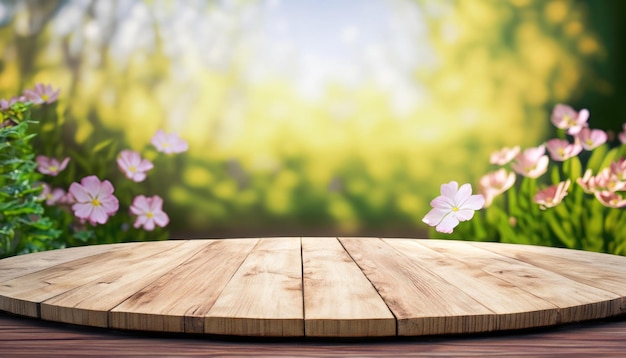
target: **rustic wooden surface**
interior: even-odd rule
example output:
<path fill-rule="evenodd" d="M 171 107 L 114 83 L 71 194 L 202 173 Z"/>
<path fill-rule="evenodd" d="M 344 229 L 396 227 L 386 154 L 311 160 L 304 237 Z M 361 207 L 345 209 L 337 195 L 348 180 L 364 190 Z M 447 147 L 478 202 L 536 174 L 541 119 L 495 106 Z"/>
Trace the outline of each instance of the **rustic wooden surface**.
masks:
<path fill-rule="evenodd" d="M 98 246 L 47 252 L 0 260 L 0 310 L 46 320 L 90 326 L 146 331 L 269 337 L 367 337 L 414 336 L 502 331 L 554 325 L 615 316 L 626 312 L 626 257 L 562 249 L 503 244 L 410 239 L 344 238 L 295 238 L 185 240 Z"/>
<path fill-rule="evenodd" d="M 297 340 L 229 339 L 193 335 L 167 334 L 152 332 L 147 333 L 78 326 L 23 317 L 0 312 L 0 357 L 66 357 L 70 356 L 93 357 L 125 357 L 130 356 L 153 357 L 206 357 L 210 356 L 227 357 L 253 356 L 258 357 L 486 357 L 622 357 L 626 356 L 626 317 L 554 326 L 548 328 L 476 335 L 374 339 L 342 340 L 315 340 L 303 338 Z"/>
<path fill-rule="evenodd" d="M 396 330 L 394 317 L 385 303 L 376 290 L 342 246 L 335 238 L 302 238 L 302 245 L 304 293 L 304 305 L 306 334 L 310 336 L 326 337 L 367 336 L 396 336 Z"/>

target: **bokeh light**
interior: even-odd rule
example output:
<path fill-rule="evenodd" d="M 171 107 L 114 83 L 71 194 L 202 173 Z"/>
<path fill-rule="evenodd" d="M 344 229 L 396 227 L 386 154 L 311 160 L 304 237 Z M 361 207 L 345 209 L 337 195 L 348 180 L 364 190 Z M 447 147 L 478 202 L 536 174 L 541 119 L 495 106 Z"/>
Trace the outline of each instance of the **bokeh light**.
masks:
<path fill-rule="evenodd" d="M 167 167 L 168 176 L 151 179 L 150 190 L 164 197 L 173 236 L 352 235 L 424 236 L 426 228 L 421 221 L 441 183 L 453 180 L 475 184 L 487 170 L 489 153 L 504 146 L 532 146 L 549 136 L 549 111 L 558 102 L 587 106 L 604 129 L 617 131 L 626 116 L 625 106 L 607 108 L 623 91 L 618 80 L 625 75 L 613 63 L 625 53 L 613 31 L 620 25 L 603 16 L 624 5 L 593 1 L 528 0 L 494 1 L 410 0 L 266 1 L 70 0 L 0 1 L 0 97 L 8 98 L 39 81 L 63 88 L 59 112 L 68 127 L 62 138 L 44 138 L 58 143 L 57 152 L 70 155 L 69 149 L 89 150 L 106 140 L 115 140 L 120 148 L 144 149 L 157 129 L 174 131 L 189 142 L 190 149 L 184 162 L 156 163 Z M 95 154 L 93 160 L 107 160 L 102 151 Z"/>

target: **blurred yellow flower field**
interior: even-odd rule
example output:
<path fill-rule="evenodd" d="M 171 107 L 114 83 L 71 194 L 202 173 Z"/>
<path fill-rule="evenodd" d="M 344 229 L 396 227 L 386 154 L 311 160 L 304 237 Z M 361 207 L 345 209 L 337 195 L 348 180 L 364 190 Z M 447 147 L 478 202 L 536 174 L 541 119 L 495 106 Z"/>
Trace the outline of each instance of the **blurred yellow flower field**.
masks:
<path fill-rule="evenodd" d="M 592 76 L 588 63 L 606 56 L 604 46 L 587 24 L 586 8 L 575 1 L 365 1 L 363 6 L 386 10 L 380 14 L 382 40 L 364 37 L 368 23 L 357 17 L 359 1 L 342 1 L 333 12 L 347 15 L 341 45 L 352 50 L 351 55 L 337 60 L 348 70 L 357 70 L 356 83 L 326 76 L 312 96 L 300 90 L 301 78 L 316 68 L 296 65 L 306 56 L 307 43 L 289 43 L 286 56 L 267 26 L 280 22 L 297 29 L 299 12 L 280 12 L 291 6 L 279 1 L 184 2 L 175 6 L 169 1 L 133 1 L 121 2 L 48 2 L 40 7 L 9 3 L 0 31 L 0 47 L 5 49 L 0 72 L 0 96 L 7 98 L 38 82 L 51 83 L 62 89 L 57 113 L 69 129 L 59 138 L 45 138 L 57 145 L 58 156 L 102 145 L 103 149 L 93 154 L 93 161 L 106 161 L 111 139 L 135 151 L 145 147 L 159 128 L 178 133 L 190 146 L 184 163 L 177 159 L 165 164 L 167 175 L 154 180 L 150 191 L 163 196 L 173 236 L 250 235 L 258 234 L 425 235 L 426 226 L 420 222 L 440 184 L 451 180 L 475 183 L 488 170 L 490 153 L 505 146 L 530 146 L 546 138 L 549 129 L 545 120 L 553 104 L 574 99 L 583 80 Z M 312 21 L 320 7 L 303 0 L 299 5 Z M 325 19 L 320 15 L 317 26 L 324 27 Z"/>

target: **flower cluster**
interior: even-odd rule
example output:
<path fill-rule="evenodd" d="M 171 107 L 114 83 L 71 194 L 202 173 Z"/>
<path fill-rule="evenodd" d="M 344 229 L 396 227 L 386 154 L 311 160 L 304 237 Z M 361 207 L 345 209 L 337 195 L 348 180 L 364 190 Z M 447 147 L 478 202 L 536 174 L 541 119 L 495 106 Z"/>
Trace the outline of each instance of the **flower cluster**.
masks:
<path fill-rule="evenodd" d="M 582 187 L 585 193 L 592 194 L 604 205 L 608 207 L 617 208 L 626 207 L 626 198 L 619 192 L 626 191 L 626 160 L 621 158 L 614 162 L 607 168 L 602 169 L 597 175 L 593 176 L 592 170 L 588 169 L 582 177 L 577 179 L 577 183 Z"/>
<path fill-rule="evenodd" d="M 97 176 L 91 175 L 81 179 L 80 183 L 75 182 L 71 184 L 67 193 L 61 188 L 51 188 L 45 183 L 42 195 L 48 205 L 63 204 L 70 204 L 76 217 L 93 225 L 105 224 L 110 216 L 114 215 L 119 210 L 119 202 L 114 193 L 114 187 L 109 180 L 100 180 Z M 155 226 L 164 227 L 169 223 L 169 216 L 162 210 L 163 199 L 157 195 L 150 197 L 139 195 L 134 198 L 129 211 L 136 216 L 134 227 L 142 227 L 148 231 L 154 230 Z M 147 172 L 154 168 L 153 162 L 141 157 L 140 153 L 130 150 L 122 150 L 117 157 L 117 164 L 121 172 L 129 179 L 135 182 L 143 182 L 147 176 Z M 69 156 L 61 161 L 55 158 L 49 158 L 41 155 L 37 157 L 38 171 L 43 174 L 55 176 L 65 169 L 70 160 Z M 175 134 L 166 134 L 160 129 L 153 138 L 151 142 L 163 143 L 158 141 L 165 135 L 173 145 L 167 146 L 155 146 L 158 151 L 166 153 L 173 153 L 172 148 L 178 153 L 186 150 L 187 144 Z"/>
<path fill-rule="evenodd" d="M 572 138 L 554 138 L 537 147 L 525 149 L 522 153 L 519 147 L 505 148 L 492 154 L 490 163 L 502 166 L 512 161 L 511 167 L 516 173 L 529 178 L 538 178 L 547 172 L 550 160 L 546 154 L 546 148 L 552 160 L 556 162 L 564 162 L 579 155 L 583 150 L 591 151 L 607 142 L 607 133 L 599 129 L 590 129 L 588 125 L 589 111 L 585 109 L 577 112 L 568 105 L 558 104 L 554 108 L 551 118 L 552 123 L 558 128 L 564 130 Z M 622 180 L 624 173 L 620 171 L 622 160 L 607 168 L 603 169 L 601 173 L 594 177 L 589 169 L 583 178 L 579 178 L 575 181 L 585 188 L 585 192 L 594 194 L 605 206 L 618 207 L 626 206 L 626 201 L 616 192 L 620 190 L 626 190 L 616 183 Z M 508 172 L 503 167 L 495 171 L 487 174 L 480 179 L 480 191 L 486 198 L 486 207 L 490 205 L 495 197 L 503 193 L 514 185 L 516 178 L 514 174 Z M 567 194 L 571 181 L 567 180 L 555 184 L 537 192 L 534 196 L 534 202 L 540 205 L 541 210 L 553 207 L 561 202 Z M 624 132 L 620 134 L 620 138 L 626 137 L 626 125 L 624 125 Z"/>
<path fill-rule="evenodd" d="M 88 175 L 80 180 L 72 182 L 67 190 L 59 187 L 52 187 L 47 182 L 42 183 L 42 191 L 39 197 L 49 206 L 55 206 L 71 208 L 73 215 L 83 224 L 87 222 L 93 226 L 106 224 L 111 216 L 115 215 L 120 208 L 120 202 L 115 193 L 115 188 L 110 180 L 101 180 L 97 175 Z M 163 210 L 163 199 L 157 195 L 149 197 L 142 195 L 136 195 L 129 207 L 129 214 L 135 216 L 134 227 L 151 231 L 158 227 L 166 227 L 169 222 L 169 217 Z M 143 182 L 146 178 L 148 172 L 154 168 L 154 164 L 136 151 L 126 149 L 119 152 L 116 160 L 118 169 L 125 177 L 133 182 Z M 25 90 L 22 96 L 13 98 L 9 100 L 0 100 L 0 108 L 3 112 L 8 112 L 12 105 L 19 102 L 29 102 L 35 104 L 51 104 L 58 100 L 60 89 L 54 89 L 51 85 L 37 84 L 34 88 Z M 188 150 L 188 144 L 175 133 L 166 133 L 162 130 L 158 130 L 152 138 L 151 142 L 157 151 L 167 154 L 180 153 Z M 38 172 L 50 177 L 56 177 L 67 168 L 71 161 L 70 157 L 59 158 L 37 155 L 36 160 Z"/>
<path fill-rule="evenodd" d="M 422 220 L 427 224 L 435 227 L 438 232 L 451 233 L 460 221 L 466 221 L 475 217 L 474 210 L 484 209 L 480 216 L 470 224 L 473 235 L 483 235 L 482 239 L 497 239 L 514 241 L 516 237 L 525 243 L 539 243 L 542 237 L 549 235 L 557 237 L 553 244 L 602 251 L 626 252 L 626 238 L 623 238 L 626 216 L 622 210 L 609 211 L 626 207 L 626 130 L 626 123 L 617 137 L 620 143 L 611 150 L 609 138 L 614 138 L 602 130 L 590 128 L 588 122 L 591 113 L 585 109 L 578 111 L 564 104 L 557 104 L 551 115 L 551 122 L 557 129 L 557 138 L 550 139 L 538 146 L 523 149 L 518 146 L 504 148 L 491 154 L 490 163 L 498 167 L 479 179 L 479 195 L 471 195 L 471 184 L 464 184 L 459 190 L 457 182 L 441 185 L 441 195 L 431 202 L 432 209 Z M 595 238 L 604 242 L 602 246 L 582 241 Z M 620 244 L 610 243 L 615 237 Z M 564 206 L 558 205 L 565 201 L 569 203 Z"/>

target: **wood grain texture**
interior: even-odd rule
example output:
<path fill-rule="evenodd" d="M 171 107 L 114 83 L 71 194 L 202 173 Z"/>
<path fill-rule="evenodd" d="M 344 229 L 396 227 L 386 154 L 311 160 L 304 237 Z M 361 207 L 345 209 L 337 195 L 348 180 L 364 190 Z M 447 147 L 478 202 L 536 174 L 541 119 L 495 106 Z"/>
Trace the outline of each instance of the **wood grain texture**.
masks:
<path fill-rule="evenodd" d="M 493 327 L 467 327 L 472 331 L 517 329 L 557 324 L 558 320 L 558 307 L 550 302 L 520 288 L 509 281 L 516 279 L 512 277 L 507 280 L 504 274 L 496 276 L 482 270 L 484 263 L 476 259 L 467 259 L 459 256 L 459 252 L 465 252 L 462 248 L 453 255 L 438 252 L 415 240 L 383 240 L 398 251 L 411 258 L 422 267 L 444 279 L 444 285 L 455 287 L 481 304 L 491 312 L 488 321 L 492 323 Z M 463 315 L 458 319 L 466 319 Z M 439 314 L 434 317 L 442 316 Z"/>
<path fill-rule="evenodd" d="M 336 238 L 302 238 L 305 328 L 306 335 L 317 337 L 391 336 L 396 334 L 395 319 L 387 306 L 371 283 L 355 263 Z"/>
<path fill-rule="evenodd" d="M 231 279 L 206 315 L 205 326 L 205 333 L 253 336 L 303 336 L 302 287 L 302 266 L 300 252 L 300 238 L 266 238 L 259 241 Z"/>
<path fill-rule="evenodd" d="M 71 356 L 94 357 L 241 357 L 249 356 L 266 357 L 495 357 L 623 357 L 626 352 L 626 315 L 621 319 L 603 320 L 556 326 L 549 329 L 516 331 L 506 333 L 465 336 L 419 337 L 405 339 L 363 340 L 274 340 L 270 341 L 254 339 L 223 340 L 216 337 L 204 337 L 135 332 L 84 327 L 9 315 L 0 311 L 0 357 L 67 357 Z"/>
<path fill-rule="evenodd" d="M 53 250 L 29 254 L 27 261 L 21 256 L 17 256 L 6 258 L 0 261 L 0 282 L 10 279 L 12 279 L 66 262 L 76 260 L 85 257 L 91 256 L 114 249 L 122 249 L 129 244 L 106 244 L 104 245 L 96 245 Z"/>
<path fill-rule="evenodd" d="M 0 260 L 0 309 L 20 315 L 90 326 L 146 331 L 277 337 L 309 336 L 314 337 L 362 337 L 415 336 L 503 331 L 588 320 L 624 314 L 626 310 L 626 257 L 563 249 L 507 244 L 408 239 L 332 238 L 282 238 L 187 240 L 118 244 L 52 251 Z"/>
<path fill-rule="evenodd" d="M 110 327 L 125 329 L 196 333 L 204 333 L 204 317 L 209 311 L 228 282 L 252 249 L 257 243 L 259 239 L 239 239 L 235 240 L 208 240 L 206 246 L 190 259 L 166 274 L 153 283 L 145 287 L 111 310 L 110 315 Z"/>
<path fill-rule="evenodd" d="M 603 254 L 591 252 L 536 246 L 507 244 L 493 245 L 478 242 L 471 245 L 481 248 L 551 271 L 575 281 L 604 290 L 609 291 L 621 296 L 626 296 L 626 267 L 623 256 Z"/>
<path fill-rule="evenodd" d="M 340 241 L 385 301 L 398 321 L 397 334 L 401 336 L 426 335 L 434 334 L 490 331 L 495 329 L 492 318 L 493 312 L 476 300 L 429 269 L 432 265 L 419 261 L 414 253 L 416 246 L 412 244 L 406 255 L 379 239 L 364 240 L 359 238 L 341 238 Z M 445 321 L 440 318 L 449 317 Z"/>
<path fill-rule="evenodd" d="M 175 248 L 184 242 L 163 241 L 151 243 L 143 243 L 126 246 L 133 248 L 124 250 L 111 250 L 98 254 L 67 262 L 12 279 L 0 283 L 0 309 L 14 313 L 34 317 L 39 317 L 39 304 L 46 300 L 98 279 L 100 277 L 130 265 L 135 262 L 143 260 L 156 253 Z"/>
<path fill-rule="evenodd" d="M 116 266 L 94 280 L 93 275 L 89 275 L 91 280 L 85 284 L 46 300 L 41 303 L 41 318 L 55 321 L 102 327 L 108 327 L 108 312 L 132 294 L 150 284 L 164 274 L 178 266 L 183 262 L 199 252 L 208 243 L 201 241 L 184 241 L 172 249 L 155 252 L 141 260 L 136 260 L 123 266 Z"/>
<path fill-rule="evenodd" d="M 480 265 L 482 271 L 507 281 L 513 285 L 553 304 L 558 307 L 558 323 L 572 322 L 607 317 L 621 312 L 622 298 L 617 294 L 578 282 L 550 270 L 504 256 L 467 243 L 442 240 L 424 240 L 419 243 L 451 258 L 456 257 L 462 252 L 464 260 L 473 262 Z"/>

